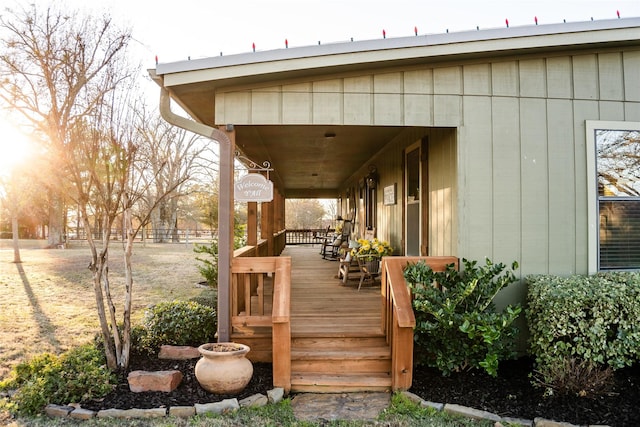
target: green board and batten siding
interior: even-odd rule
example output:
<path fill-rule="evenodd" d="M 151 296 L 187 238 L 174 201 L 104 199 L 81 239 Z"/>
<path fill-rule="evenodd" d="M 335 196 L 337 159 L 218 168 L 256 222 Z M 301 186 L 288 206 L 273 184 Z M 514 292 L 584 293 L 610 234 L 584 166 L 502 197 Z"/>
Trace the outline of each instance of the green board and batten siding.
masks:
<path fill-rule="evenodd" d="M 216 122 L 241 124 L 323 124 L 377 126 L 406 126 L 408 130 L 379 153 L 370 153 L 380 173 L 377 225 L 381 235 L 392 236 L 392 244 L 399 247 L 402 234 L 402 150 L 425 135 L 429 137 L 429 240 L 430 255 L 454 255 L 471 259 L 490 258 L 500 262 L 520 261 L 522 275 L 533 273 L 586 273 L 588 268 L 587 205 L 587 180 L 596 178 L 587 176 L 585 120 L 640 121 L 640 50 L 629 49 L 573 55 L 569 54 L 530 58 L 524 57 L 386 70 L 318 77 L 259 88 L 235 88 L 216 95 Z M 383 206 L 382 188 L 397 182 L 398 204 Z"/>

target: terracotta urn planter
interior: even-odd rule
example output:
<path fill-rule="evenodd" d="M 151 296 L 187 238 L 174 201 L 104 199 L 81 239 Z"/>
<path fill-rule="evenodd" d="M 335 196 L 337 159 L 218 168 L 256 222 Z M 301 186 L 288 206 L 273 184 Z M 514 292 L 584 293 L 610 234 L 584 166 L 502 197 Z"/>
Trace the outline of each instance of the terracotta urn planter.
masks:
<path fill-rule="evenodd" d="M 195 369 L 195 375 L 197 380 L 204 389 L 215 394 L 236 394 L 241 392 L 248 384 L 253 374 L 253 366 L 251 362 L 245 355 L 251 350 L 247 345 L 230 342 L 224 343 L 209 343 L 199 346 L 198 349 L 202 357 L 196 364 Z"/>

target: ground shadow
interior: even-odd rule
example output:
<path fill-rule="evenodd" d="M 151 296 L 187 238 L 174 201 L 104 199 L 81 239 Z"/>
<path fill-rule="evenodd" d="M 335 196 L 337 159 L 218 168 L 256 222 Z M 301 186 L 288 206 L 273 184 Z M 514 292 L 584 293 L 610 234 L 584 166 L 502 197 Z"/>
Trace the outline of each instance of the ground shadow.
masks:
<path fill-rule="evenodd" d="M 38 328 L 38 332 L 41 339 L 47 341 L 56 351 L 60 351 L 61 349 L 60 343 L 56 337 L 55 332 L 55 327 L 47 315 L 43 311 L 37 297 L 34 293 L 21 263 L 16 263 L 16 266 L 20 275 L 25 291 L 32 309 L 33 317 Z"/>

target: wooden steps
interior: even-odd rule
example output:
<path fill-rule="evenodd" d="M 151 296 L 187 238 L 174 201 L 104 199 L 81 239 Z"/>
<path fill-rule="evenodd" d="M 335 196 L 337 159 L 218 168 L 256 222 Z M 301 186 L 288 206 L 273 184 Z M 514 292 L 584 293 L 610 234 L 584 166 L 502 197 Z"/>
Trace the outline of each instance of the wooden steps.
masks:
<path fill-rule="evenodd" d="M 317 248 L 287 247 L 284 254 L 292 257 L 291 286 L 291 392 L 324 392 L 328 393 L 358 391 L 391 391 L 391 351 L 382 332 L 380 288 L 368 287 L 357 291 L 357 282 L 345 285 L 336 277 L 338 264 L 324 260 L 319 256 Z M 248 353 L 257 360 L 267 361 L 268 354 L 265 350 L 270 344 L 270 330 L 235 319 L 232 335 L 233 339 L 255 347 L 257 351 Z M 265 285 L 265 305 L 270 308 L 271 289 Z"/>
<path fill-rule="evenodd" d="M 291 360 L 291 378 L 292 392 L 323 392 L 368 391 L 388 391 L 391 387 L 391 352 L 383 337 L 379 335 L 366 337 L 338 337 L 334 336 L 324 337 L 295 338 L 292 343 Z"/>

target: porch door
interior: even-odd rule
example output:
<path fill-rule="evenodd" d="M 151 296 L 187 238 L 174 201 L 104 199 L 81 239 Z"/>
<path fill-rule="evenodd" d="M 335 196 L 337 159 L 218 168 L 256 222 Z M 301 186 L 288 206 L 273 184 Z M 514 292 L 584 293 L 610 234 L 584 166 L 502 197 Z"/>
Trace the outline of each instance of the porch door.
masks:
<path fill-rule="evenodd" d="M 421 256 L 422 214 L 421 204 L 422 202 L 420 187 L 422 171 L 421 162 L 421 141 L 409 146 L 405 151 L 405 180 L 404 187 L 405 219 L 405 256 Z"/>

